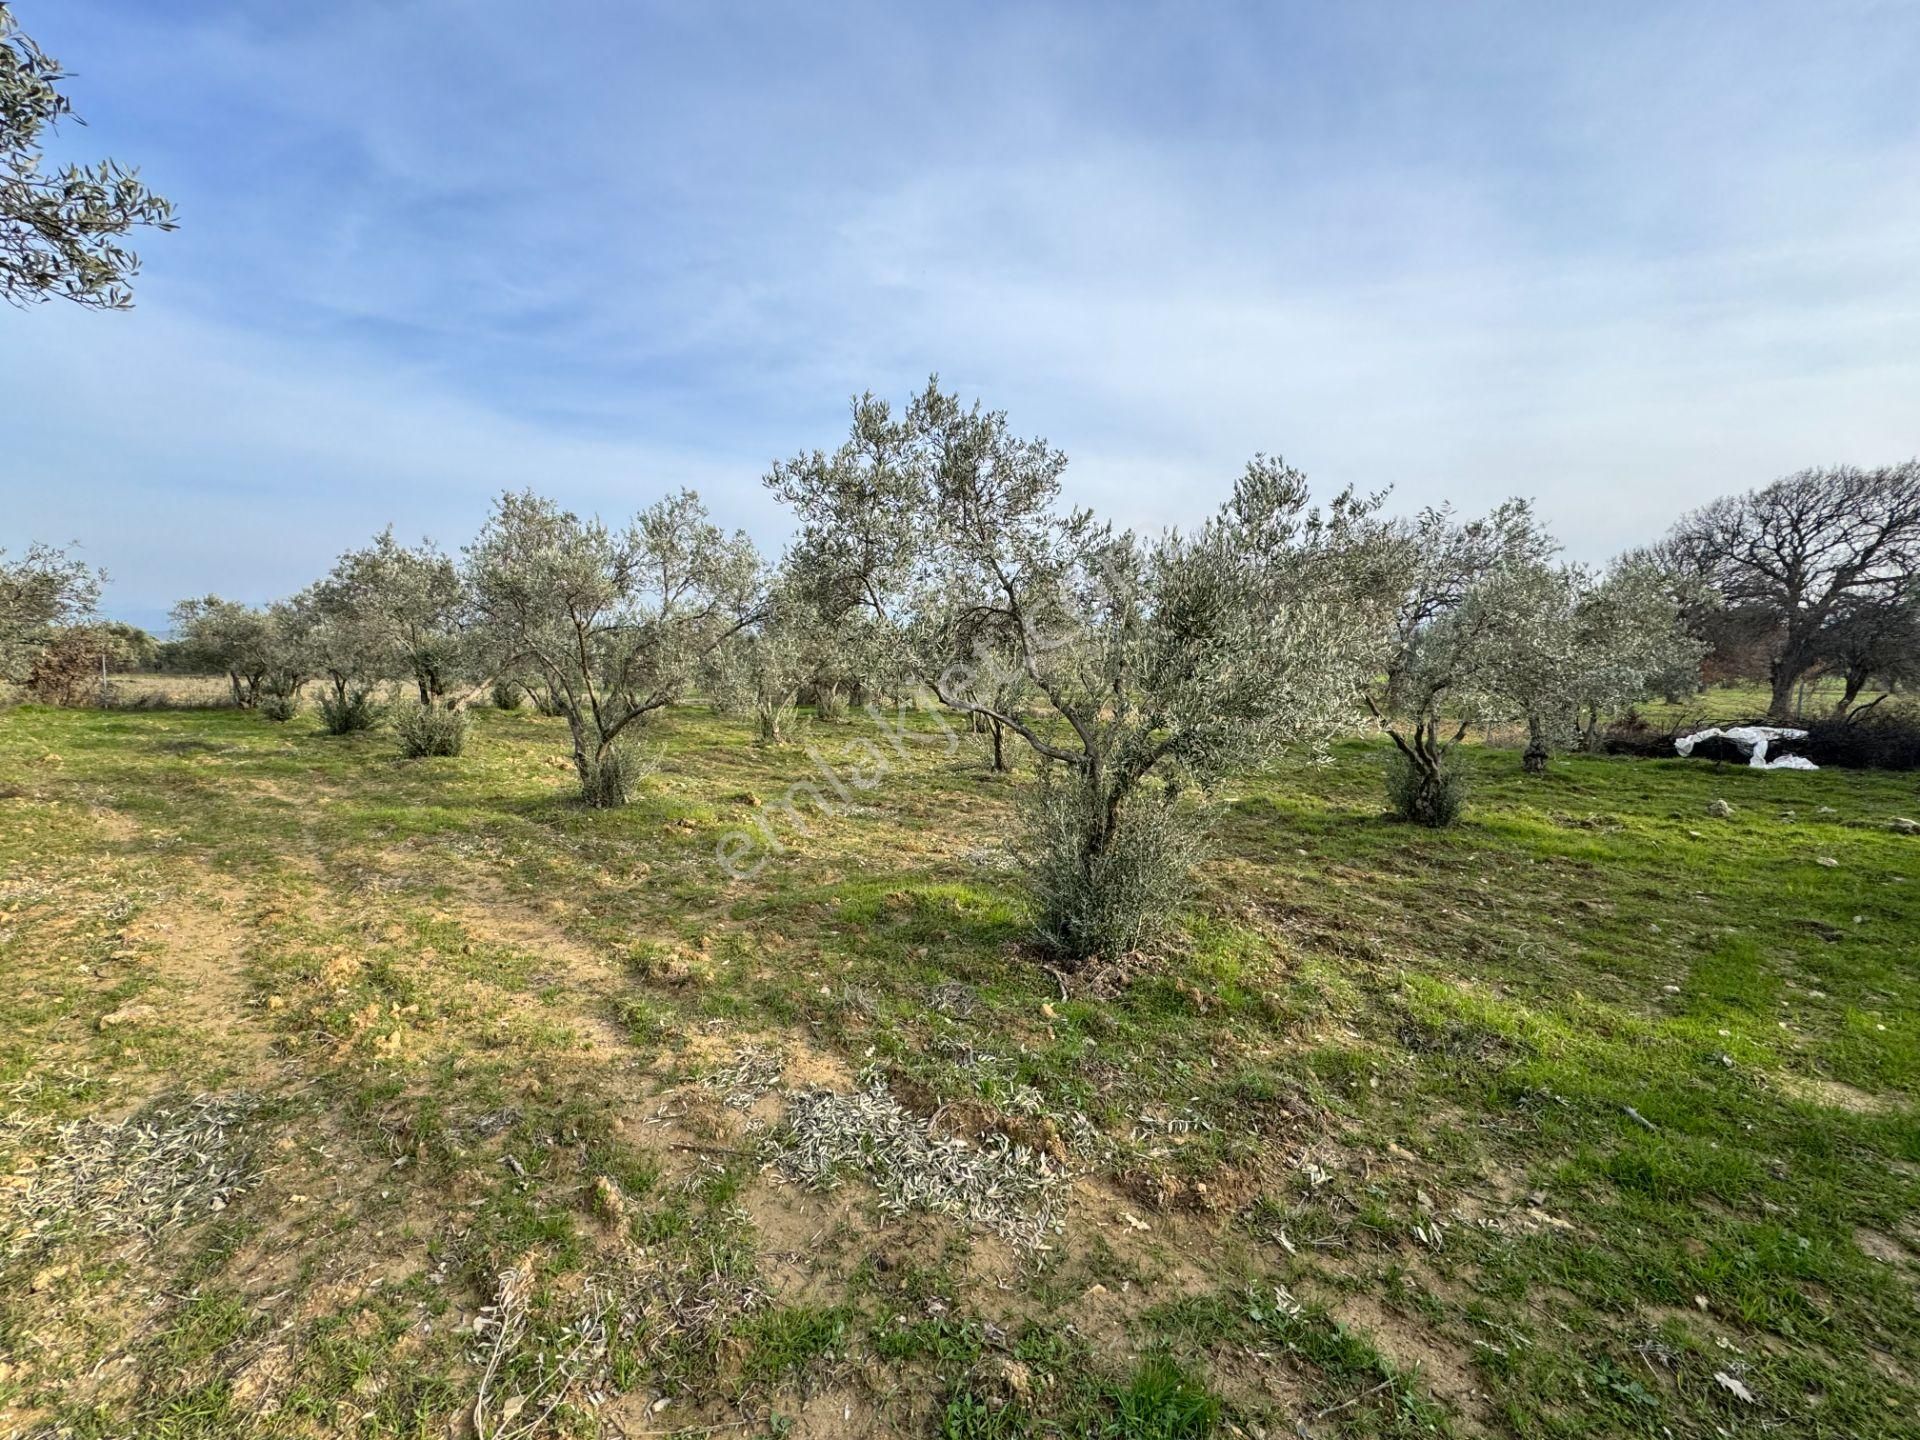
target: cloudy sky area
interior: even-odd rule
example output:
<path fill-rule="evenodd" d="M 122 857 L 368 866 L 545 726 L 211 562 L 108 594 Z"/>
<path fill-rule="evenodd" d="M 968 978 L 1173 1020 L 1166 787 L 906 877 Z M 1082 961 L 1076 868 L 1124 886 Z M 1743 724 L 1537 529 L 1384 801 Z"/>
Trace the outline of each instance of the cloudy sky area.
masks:
<path fill-rule="evenodd" d="M 619 0 L 348 0 L 316 6 L 177 0 L 15 0 L 21 25 L 77 74 L 67 87 L 90 128 L 64 130 L 58 153 L 135 161 L 182 212 L 178 234 L 147 237 L 136 311 L 104 316 L 53 305 L 0 315 L 0 378 L 9 399 L 0 545 L 75 539 L 114 575 L 108 610 L 150 624 L 191 592 L 264 600 L 297 588 L 384 524 L 457 547 L 501 487 L 529 485 L 611 517 L 691 483 L 719 517 L 776 548 L 786 524 L 759 484 L 768 459 L 836 441 L 854 391 L 905 397 L 931 371 L 1068 450 L 1070 498 L 1144 528 L 1199 519 L 1254 450 L 1278 452 L 1328 486 L 1392 487 L 1395 509 L 1533 494 L 1575 557 L 1597 560 L 1655 534 L 1691 503 L 1813 463 L 1894 461 L 1920 448 L 1920 4 L 1705 4 L 651 5 Z"/>

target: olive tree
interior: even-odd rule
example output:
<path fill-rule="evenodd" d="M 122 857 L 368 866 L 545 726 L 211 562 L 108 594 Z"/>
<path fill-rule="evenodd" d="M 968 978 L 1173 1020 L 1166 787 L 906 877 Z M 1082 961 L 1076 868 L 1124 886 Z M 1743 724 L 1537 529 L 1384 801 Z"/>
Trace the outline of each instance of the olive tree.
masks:
<path fill-rule="evenodd" d="M 19 29 L 8 5 L 0 4 L 0 295 L 17 306 L 59 297 L 90 308 L 117 309 L 131 305 L 130 281 L 139 268 L 138 256 L 121 243 L 135 228 L 174 230 L 172 206 L 141 183 L 137 172 L 108 159 L 93 165 L 69 164 L 50 174 L 40 169 L 46 132 L 73 113 L 70 101 L 57 87 L 69 75 Z"/>
<path fill-rule="evenodd" d="M 340 604 L 351 611 L 357 636 L 370 648 L 369 664 L 388 678 L 408 680 L 416 686 L 420 705 L 444 701 L 462 656 L 461 615 L 464 597 L 456 563 L 427 540 L 412 548 L 397 543 L 389 526 L 365 549 L 345 553 L 336 564 L 329 582 Z"/>
<path fill-rule="evenodd" d="M 1474 721 L 1495 716 L 1505 704 L 1513 657 L 1533 619 L 1534 609 L 1558 584 L 1546 567 L 1555 547 L 1525 500 L 1514 498 L 1479 519 L 1460 521 L 1449 508 L 1430 509 L 1393 527 L 1387 584 L 1394 609 L 1384 665 L 1363 693 L 1366 706 L 1392 740 L 1397 755 L 1389 792 L 1401 817 L 1432 826 L 1450 824 L 1460 811 L 1460 778 L 1450 765 L 1451 754 Z"/>
<path fill-rule="evenodd" d="M 240 708 L 254 708 L 273 672 L 295 668 L 288 663 L 296 644 L 287 632 L 285 623 L 263 610 L 213 595 L 178 602 L 171 611 L 172 634 L 184 665 L 227 676 L 233 703 Z"/>
<path fill-rule="evenodd" d="M 782 744 L 804 688 L 813 683 L 822 692 L 836 683 L 832 669 L 836 628 L 818 612 L 803 588 L 783 579 L 772 585 L 752 621 L 739 632 L 733 643 L 716 649 L 704 671 L 716 701 L 727 709 L 752 715 L 762 744 Z"/>
<path fill-rule="evenodd" d="M 684 693 L 703 658 L 750 626 L 759 613 L 760 561 L 744 534 L 727 535 L 711 523 L 697 497 L 690 490 L 661 499 L 619 530 L 564 510 L 552 501 L 528 491 L 499 496 L 484 529 L 465 553 L 467 580 L 477 624 L 502 669 L 525 667 L 537 672 L 569 726 L 574 763 L 585 802 L 598 807 L 622 805 L 630 798 L 634 761 L 628 743 L 637 724 Z"/>
<path fill-rule="evenodd" d="M 1706 643 L 1695 627 L 1699 616 L 1712 613 L 1715 598 L 1685 576 L 1673 573 L 1649 550 L 1634 550 L 1616 559 L 1583 593 L 1577 615 L 1582 664 L 1576 676 L 1574 700 L 1584 719 L 1581 738 L 1587 749 L 1597 748 L 1600 721 L 1654 695 L 1683 691 L 1690 694 L 1697 688 Z"/>
<path fill-rule="evenodd" d="M 932 382 L 899 416 L 869 395 L 855 404 L 852 436 L 833 454 L 816 452 L 775 467 L 767 483 L 795 508 L 802 524 L 792 557 L 819 593 L 866 612 L 896 637 L 895 665 L 946 707 L 996 723 L 1042 759 L 1042 779 L 1027 811 L 1026 847 L 1043 941 L 1073 964 L 1130 949 L 1164 919 L 1188 883 L 1196 836 L 1180 792 L 1207 790 L 1231 772 L 1264 762 L 1287 745 L 1321 742 L 1348 718 L 1355 689 L 1375 659 L 1365 576 L 1378 533 L 1367 504 L 1342 495 L 1323 511 L 1310 509 L 1304 477 L 1275 460 L 1255 458 L 1220 513 L 1195 534 L 1142 539 L 1059 504 L 1065 455 L 1042 440 L 1016 437 L 1003 414 L 967 406 Z M 1004 703 L 1006 668 L 1031 687 L 1033 714 L 1016 713 Z"/>
<path fill-rule="evenodd" d="M 322 723 L 334 736 L 373 729 L 380 719 L 379 683 L 392 677 L 397 662 L 384 631 L 367 605 L 348 556 L 330 572 L 287 601 L 277 602 L 270 614 L 277 631 L 290 640 L 313 675 L 325 682 L 320 702 Z"/>
<path fill-rule="evenodd" d="M 1529 773 L 1543 772 L 1553 751 L 1579 738 L 1584 717 L 1587 743 L 1593 744 L 1600 719 L 1654 693 L 1673 673 L 1698 664 L 1703 647 L 1683 623 L 1681 603 L 1668 576 L 1643 554 L 1625 556 L 1604 573 L 1577 565 L 1525 560 L 1497 568 L 1471 602 L 1493 618 L 1489 647 L 1480 668 L 1479 687 L 1488 718 L 1525 723 L 1528 739 L 1522 762 Z"/>
<path fill-rule="evenodd" d="M 35 543 L 13 560 L 0 548 L 0 680 L 24 682 L 35 659 L 57 629 L 78 624 L 94 613 L 103 576 L 59 547 Z"/>
<path fill-rule="evenodd" d="M 1579 687 L 1592 658 L 1582 610 L 1593 580 L 1583 567 L 1532 562 L 1507 566 L 1494 575 L 1466 602 L 1493 619 L 1485 654 L 1477 659 L 1482 718 L 1522 721 L 1528 734 L 1522 765 L 1528 773 L 1544 773 L 1553 750 L 1570 744 L 1578 725 Z"/>
<path fill-rule="evenodd" d="M 309 668 L 328 682 L 321 703 L 322 720 L 334 734 L 370 728 L 380 713 L 375 697 L 383 681 L 407 682 L 417 689 L 419 706 L 457 708 L 458 700 L 448 700 L 448 688 L 461 661 L 463 592 L 456 565 L 428 541 L 414 549 L 399 544 L 388 527 L 367 547 L 342 553 L 327 575 L 275 610 L 278 622 L 294 637 Z"/>

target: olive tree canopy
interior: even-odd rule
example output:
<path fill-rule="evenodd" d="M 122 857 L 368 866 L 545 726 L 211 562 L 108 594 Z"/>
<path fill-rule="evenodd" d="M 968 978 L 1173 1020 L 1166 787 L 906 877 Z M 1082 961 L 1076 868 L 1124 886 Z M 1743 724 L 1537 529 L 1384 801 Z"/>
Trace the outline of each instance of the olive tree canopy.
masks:
<path fill-rule="evenodd" d="M 97 603 L 103 576 L 61 548 L 36 542 L 13 560 L 0 548 L 0 679 L 23 681 L 37 653 L 57 628 L 74 625 L 92 614 Z"/>
<path fill-rule="evenodd" d="M 634 725 L 683 694 L 704 657 L 748 626 L 759 611 L 761 561 L 744 534 L 727 535 L 711 523 L 697 497 L 689 490 L 657 501 L 620 529 L 576 516 L 530 491 L 500 495 L 483 530 L 466 552 L 466 573 L 480 637 L 500 670 L 530 667 L 541 675 L 570 729 L 574 762 L 587 803 L 614 806 L 628 799 L 631 760 L 623 747 Z"/>
<path fill-rule="evenodd" d="M 57 87 L 68 74 L 19 29 L 8 5 L 0 4 L 0 297 L 20 306 L 58 297 L 92 308 L 117 309 L 132 305 L 130 282 L 139 269 L 139 257 L 122 243 L 134 228 L 175 229 L 171 203 L 147 189 L 135 171 L 109 159 L 93 165 L 69 165 L 52 174 L 41 171 L 43 133 L 73 112 L 70 102 Z"/>
<path fill-rule="evenodd" d="M 1408 817 L 1444 824 L 1448 756 L 1472 723 L 1502 709 L 1517 645 L 1537 606 L 1555 598 L 1558 583 L 1548 567 L 1556 546 L 1524 499 L 1512 499 L 1477 520 L 1461 521 L 1450 508 L 1431 508 L 1393 526 L 1388 586 L 1394 604 L 1386 660 L 1364 698 L 1411 771 Z"/>
<path fill-rule="evenodd" d="M 1529 736 L 1524 761 L 1530 771 L 1543 770 L 1551 753 L 1576 738 L 1584 715 L 1590 741 L 1601 719 L 1647 696 L 1677 673 L 1696 669 L 1703 647 L 1682 622 L 1682 603 L 1669 576 L 1644 553 L 1624 556 L 1605 572 L 1579 565 L 1527 560 L 1497 568 L 1470 602 L 1490 617 L 1485 650 L 1478 662 L 1479 703 L 1486 719 L 1524 723 Z"/>
<path fill-rule="evenodd" d="M 858 648 L 858 637 L 833 617 L 821 613 L 813 595 L 784 568 L 769 584 L 753 618 L 730 643 L 715 649 L 701 667 L 701 678 L 716 701 L 727 707 L 752 713 L 762 743 L 775 744 L 786 738 L 786 726 L 798 704 L 802 690 L 811 687 L 825 710 L 824 697 L 842 683 L 844 651 Z"/>
<path fill-rule="evenodd" d="M 312 661 L 305 644 L 304 627 L 296 622 L 285 603 L 265 610 L 212 595 L 178 602 L 171 611 L 172 632 L 181 661 L 188 667 L 226 674 L 235 705 L 252 709 L 265 694 L 294 695 L 312 670 Z"/>
<path fill-rule="evenodd" d="M 325 681 L 334 714 L 358 716 L 372 706 L 378 684 L 392 675 L 395 658 L 359 584 L 349 557 L 343 557 L 333 571 L 297 594 L 270 607 L 270 621 L 280 636 L 288 638 L 302 659 L 304 668 Z M 352 728 L 363 728 L 356 718 Z"/>
<path fill-rule="evenodd" d="M 455 562 L 428 541 L 412 548 L 399 544 L 388 526 L 368 547 L 344 553 L 312 597 L 333 630 L 333 644 L 344 652 L 338 657 L 369 677 L 411 680 L 423 705 L 444 698 L 459 663 L 462 646 L 460 627 L 464 595 Z"/>

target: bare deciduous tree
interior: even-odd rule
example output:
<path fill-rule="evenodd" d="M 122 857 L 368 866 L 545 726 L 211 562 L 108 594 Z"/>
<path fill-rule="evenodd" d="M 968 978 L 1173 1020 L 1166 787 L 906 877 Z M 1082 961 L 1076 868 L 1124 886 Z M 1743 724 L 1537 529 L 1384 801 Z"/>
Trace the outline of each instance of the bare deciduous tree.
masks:
<path fill-rule="evenodd" d="M 1920 684 L 1920 576 L 1915 584 L 1839 608 L 1830 625 L 1823 646 L 1823 661 L 1842 677 L 1842 691 L 1833 710 L 1837 716 L 1853 714 L 1861 693 L 1875 680 L 1882 688 L 1880 694 L 1860 708 L 1870 708 L 1897 690 Z"/>
<path fill-rule="evenodd" d="M 1836 626 L 1866 610 L 1899 605 L 1914 593 L 1920 565 L 1920 460 L 1870 470 L 1848 467 L 1803 470 L 1748 494 L 1724 498 L 1682 519 L 1668 540 L 1668 551 L 1719 590 L 1730 610 L 1759 613 L 1773 620 L 1768 653 L 1769 718 L 1781 722 L 1792 715 L 1795 686 L 1828 656 Z"/>

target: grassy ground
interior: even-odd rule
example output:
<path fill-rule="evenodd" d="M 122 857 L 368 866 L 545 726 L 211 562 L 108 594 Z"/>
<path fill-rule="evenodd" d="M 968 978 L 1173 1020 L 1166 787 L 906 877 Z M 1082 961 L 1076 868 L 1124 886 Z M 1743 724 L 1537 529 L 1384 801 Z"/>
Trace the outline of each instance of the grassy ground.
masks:
<path fill-rule="evenodd" d="M 1635 707 L 1640 716 L 1659 729 L 1719 726 L 1740 723 L 1764 723 L 1771 696 L 1764 687 L 1750 684 L 1713 686 L 1678 702 L 1650 701 Z M 1844 684 L 1836 677 L 1819 677 L 1802 684 L 1797 691 L 1796 708 L 1801 716 L 1827 716 L 1843 696 Z M 1868 691 L 1858 698 L 1860 704 L 1872 699 L 1878 691 Z"/>
<path fill-rule="evenodd" d="M 183 674 L 147 671 L 111 674 L 106 683 L 107 709 L 189 709 L 230 705 L 231 686 L 225 675 Z M 25 688 L 0 678 L 0 705 L 19 704 L 32 698 Z M 376 688 L 388 698 L 410 698 L 411 687 L 388 682 Z M 97 692 L 90 689 L 85 698 L 87 704 L 97 703 Z"/>
<path fill-rule="evenodd" d="M 1436 835 L 1380 818 L 1381 747 L 1246 782 L 1221 799 L 1218 850 L 1176 944 L 1063 978 L 1028 953 L 1021 893 L 1003 848 L 1016 786 L 927 729 L 898 747 L 865 721 L 803 732 L 840 775 L 867 740 L 889 761 L 886 783 L 845 803 L 802 746 L 756 748 L 743 725 L 687 707 L 655 727 L 660 767 L 629 810 L 594 814 L 573 804 L 559 721 L 486 713 L 464 758 L 407 763 L 383 734 L 342 740 L 232 712 L 0 712 L 0 1434 L 212 1436 L 665 1435 L 1913 1435 L 1919 1428 L 1920 840 L 1894 823 L 1920 811 L 1913 778 L 1579 758 L 1528 781 L 1511 752 L 1479 751 L 1469 823 Z M 790 785 L 810 779 L 838 813 L 781 806 Z M 806 1162 L 828 1115 L 844 1145 Z"/>

